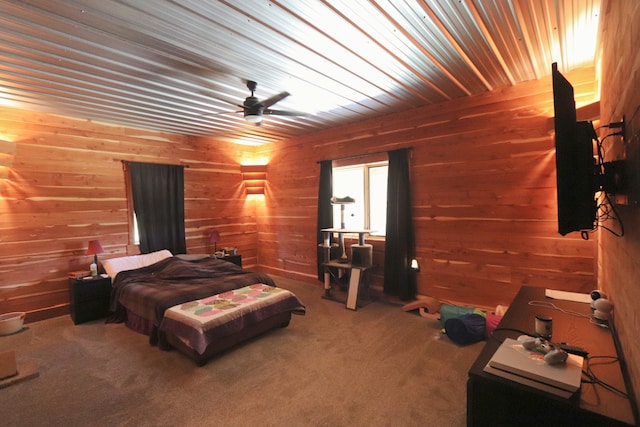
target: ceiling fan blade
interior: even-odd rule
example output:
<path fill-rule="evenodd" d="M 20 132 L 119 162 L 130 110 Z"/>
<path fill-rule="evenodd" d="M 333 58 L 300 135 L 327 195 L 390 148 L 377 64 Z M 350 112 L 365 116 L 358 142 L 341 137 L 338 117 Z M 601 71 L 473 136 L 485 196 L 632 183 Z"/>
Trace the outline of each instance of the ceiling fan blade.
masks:
<path fill-rule="evenodd" d="M 243 113 L 243 110 L 239 110 L 237 111 L 215 112 L 202 113 L 201 116 L 204 117 L 211 117 L 225 115 L 235 115 L 238 113 Z"/>
<path fill-rule="evenodd" d="M 264 109 L 263 114 L 287 116 L 299 116 L 306 117 L 310 115 L 310 114 L 304 112 L 292 111 L 275 110 L 271 109 Z"/>
<path fill-rule="evenodd" d="M 264 100 L 261 102 L 265 109 L 287 97 L 291 94 L 290 93 L 285 91 L 279 94 L 273 96 Z"/>

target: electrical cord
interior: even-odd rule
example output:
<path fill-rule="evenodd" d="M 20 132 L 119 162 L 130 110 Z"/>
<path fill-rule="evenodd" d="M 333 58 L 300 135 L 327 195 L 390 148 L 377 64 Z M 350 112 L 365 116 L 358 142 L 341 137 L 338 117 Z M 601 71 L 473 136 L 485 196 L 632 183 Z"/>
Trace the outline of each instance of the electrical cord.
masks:
<path fill-rule="evenodd" d="M 608 194 L 605 192 L 603 196 L 607 203 L 601 203 L 598 207 L 599 210 L 602 205 L 604 207 L 606 216 L 603 220 L 611 219 L 616 221 L 619 225 L 620 231 L 618 232 L 602 224 L 598 224 L 598 226 L 608 231 L 617 237 L 624 237 L 624 226 L 623 222 L 619 218 L 615 206 L 611 201 Z"/>
<path fill-rule="evenodd" d="M 516 332 L 520 334 L 521 335 L 527 335 L 531 336 L 533 335 L 529 332 L 519 329 L 515 328 L 503 327 L 498 327 L 494 329 L 492 336 L 492 338 L 499 342 L 501 345 L 504 341 L 504 339 L 500 339 L 496 337 L 495 332 L 504 331 Z"/>
<path fill-rule="evenodd" d="M 557 307 L 556 305 L 550 302 L 546 301 L 529 301 L 528 305 L 540 307 L 550 308 L 561 312 L 565 314 L 573 316 L 582 318 L 589 319 L 591 323 L 604 328 L 610 327 L 604 323 L 598 322 L 592 314 L 589 315 Z"/>
<path fill-rule="evenodd" d="M 601 191 L 602 199 L 596 208 L 597 216 L 594 230 L 584 230 L 581 232 L 581 236 L 584 240 L 588 240 L 590 232 L 595 232 L 598 228 L 602 228 L 617 237 L 624 237 L 624 225 L 617 213 L 616 209 L 610 198 L 608 193 L 604 190 Z M 598 161 L 596 165 L 599 170 L 599 175 L 604 176 L 604 152 L 603 143 L 608 137 L 613 136 L 620 135 L 619 131 L 614 133 L 607 135 L 601 140 L 596 136 L 595 140 L 598 156 Z M 620 230 L 619 232 L 602 224 L 608 220 L 612 220 L 618 223 Z M 604 127 L 609 127 L 609 125 L 604 125 Z"/>
<path fill-rule="evenodd" d="M 586 369 L 583 370 L 583 375 L 587 377 L 587 380 L 582 380 L 583 383 L 595 384 L 599 385 L 608 390 L 624 398 L 628 399 L 630 398 L 629 394 L 599 379 L 593 371 L 592 368 L 593 366 L 609 364 L 619 363 L 619 358 L 616 356 L 590 356 L 585 359 Z M 595 359 L 608 359 L 608 361 L 597 363 L 592 362 Z"/>
<path fill-rule="evenodd" d="M 574 311 L 561 308 L 550 302 L 546 301 L 537 301 L 529 301 L 528 305 L 540 307 L 552 308 L 553 309 L 572 316 L 584 318 L 591 318 L 592 316 L 581 313 Z"/>

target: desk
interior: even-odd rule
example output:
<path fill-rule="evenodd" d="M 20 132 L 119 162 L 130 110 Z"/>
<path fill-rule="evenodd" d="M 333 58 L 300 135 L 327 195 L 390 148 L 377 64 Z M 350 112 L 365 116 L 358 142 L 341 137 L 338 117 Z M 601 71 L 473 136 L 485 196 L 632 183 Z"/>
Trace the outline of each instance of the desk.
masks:
<path fill-rule="evenodd" d="M 583 383 L 579 392 L 568 400 L 485 372 L 483 368 L 495 352 L 504 338 L 517 338 L 521 333 L 508 330 L 514 329 L 533 333 L 535 317 L 538 313 L 553 317 L 553 342 L 564 342 L 587 349 L 590 357 L 617 355 L 611 330 L 593 324 L 586 318 L 573 316 L 550 307 L 531 306 L 529 301 L 548 301 L 560 308 L 590 315 L 589 304 L 568 301 L 547 299 L 543 288 L 523 286 L 520 290 L 491 339 L 487 343 L 470 369 L 467 385 L 467 426 L 474 426 L 592 426 L 621 426 L 634 425 L 634 412 L 629 400 L 610 391 L 599 385 Z M 627 391 L 619 363 L 591 366 L 599 379 L 621 390 Z"/>

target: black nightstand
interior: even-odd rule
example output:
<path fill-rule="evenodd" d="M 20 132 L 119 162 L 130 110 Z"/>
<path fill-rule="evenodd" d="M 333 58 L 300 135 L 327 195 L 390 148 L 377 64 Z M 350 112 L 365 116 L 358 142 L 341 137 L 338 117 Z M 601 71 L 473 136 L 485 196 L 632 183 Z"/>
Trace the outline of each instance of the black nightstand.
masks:
<path fill-rule="evenodd" d="M 222 257 L 217 258 L 226 261 L 231 262 L 241 267 L 242 267 L 242 256 L 238 254 L 236 255 L 229 255 Z"/>
<path fill-rule="evenodd" d="M 111 278 L 98 276 L 97 278 L 83 279 L 69 279 L 70 293 L 70 310 L 73 323 L 77 324 L 105 317 L 109 314 L 109 310 L 111 291 Z"/>

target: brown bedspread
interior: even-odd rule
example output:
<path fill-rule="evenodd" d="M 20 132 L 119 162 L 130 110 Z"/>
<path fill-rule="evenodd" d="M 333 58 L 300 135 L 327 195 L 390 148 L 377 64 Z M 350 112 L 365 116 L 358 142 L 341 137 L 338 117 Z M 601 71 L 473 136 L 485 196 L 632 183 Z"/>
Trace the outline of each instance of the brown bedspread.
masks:
<path fill-rule="evenodd" d="M 156 328 L 160 325 L 166 310 L 173 306 L 257 283 L 262 283 L 275 286 L 274 281 L 268 275 L 243 269 L 233 263 L 212 258 L 205 258 L 197 260 L 186 260 L 175 257 L 170 257 L 155 264 L 135 270 L 123 271 L 118 273 L 113 283 L 111 302 L 111 310 L 115 312 L 110 321 L 125 321 L 127 310 L 144 319 L 151 321 Z"/>

